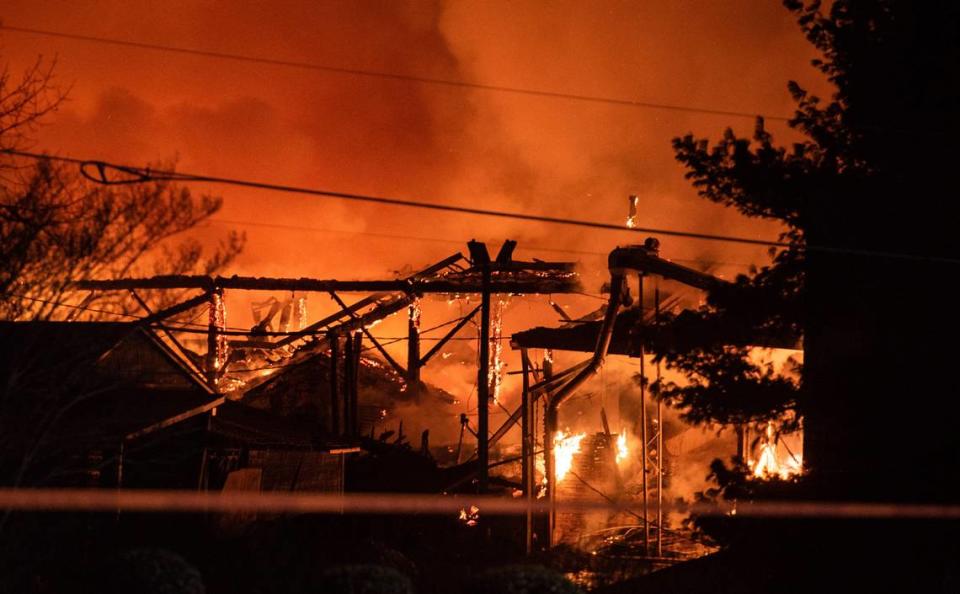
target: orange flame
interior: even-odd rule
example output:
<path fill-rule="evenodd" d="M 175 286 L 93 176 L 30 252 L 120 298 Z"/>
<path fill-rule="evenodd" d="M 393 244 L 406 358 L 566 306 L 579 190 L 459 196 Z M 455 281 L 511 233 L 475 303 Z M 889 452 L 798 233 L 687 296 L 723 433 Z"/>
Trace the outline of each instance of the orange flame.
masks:
<path fill-rule="evenodd" d="M 559 483 L 571 469 L 574 455 L 580 452 L 580 445 L 586 434 L 585 433 L 573 434 L 569 434 L 563 431 L 558 431 L 555 436 L 554 445 L 555 474 L 557 483 Z"/>
<path fill-rule="evenodd" d="M 759 457 L 752 466 L 753 476 L 759 479 L 777 477 L 781 479 L 786 479 L 802 472 L 802 457 L 791 455 L 789 460 L 781 462 L 779 458 L 777 444 L 778 438 L 775 433 L 772 423 L 768 423 L 766 430 L 766 441 L 761 447 Z"/>
<path fill-rule="evenodd" d="M 619 434 L 616 441 L 616 463 L 619 465 L 628 459 L 629 451 L 628 449 L 626 432 L 624 431 Z"/>

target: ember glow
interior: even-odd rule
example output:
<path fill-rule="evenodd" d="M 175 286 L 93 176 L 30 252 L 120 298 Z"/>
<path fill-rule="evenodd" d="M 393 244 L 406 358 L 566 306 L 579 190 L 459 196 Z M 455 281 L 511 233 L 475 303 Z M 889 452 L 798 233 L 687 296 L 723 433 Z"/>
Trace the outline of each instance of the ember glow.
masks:
<path fill-rule="evenodd" d="M 555 475 L 558 484 L 571 469 L 574 456 L 580 452 L 581 442 L 587 434 L 583 433 L 573 434 L 562 431 L 557 431 L 554 441 Z"/>
<path fill-rule="evenodd" d="M 473 527 L 477 525 L 479 518 L 479 508 L 474 505 L 470 505 L 469 511 L 465 508 L 461 508 L 458 519 L 466 525 L 470 527 Z"/>
<path fill-rule="evenodd" d="M 616 441 L 616 463 L 619 465 L 623 463 L 627 460 L 629 452 L 627 444 L 627 438 L 625 430 L 619 434 Z"/>
<path fill-rule="evenodd" d="M 209 312 L 209 324 L 211 328 L 215 328 L 221 331 L 225 329 L 225 324 L 226 316 L 225 305 L 222 293 L 218 292 L 213 292 Z M 209 346 L 213 347 L 213 352 L 208 353 L 213 369 L 218 371 L 224 368 L 228 355 L 228 348 L 226 336 L 217 333 L 214 343 Z"/>
<path fill-rule="evenodd" d="M 495 403 L 499 401 L 503 376 L 503 366 L 504 368 L 502 339 L 503 317 L 504 309 L 507 303 L 507 297 L 501 296 L 494 311 L 491 321 L 490 348 L 490 364 L 489 378 L 490 392 Z"/>
<path fill-rule="evenodd" d="M 781 461 L 779 457 L 778 443 L 779 439 L 775 431 L 773 423 L 768 423 L 765 434 L 765 441 L 761 446 L 758 458 L 752 465 L 752 473 L 754 477 L 763 479 L 777 477 L 784 480 L 802 473 L 802 457 L 789 452 L 787 460 Z"/>
<path fill-rule="evenodd" d="M 637 210 L 639 198 L 637 195 L 630 195 L 629 198 L 628 215 L 626 221 L 626 227 L 631 229 L 637 226 L 638 211 Z"/>

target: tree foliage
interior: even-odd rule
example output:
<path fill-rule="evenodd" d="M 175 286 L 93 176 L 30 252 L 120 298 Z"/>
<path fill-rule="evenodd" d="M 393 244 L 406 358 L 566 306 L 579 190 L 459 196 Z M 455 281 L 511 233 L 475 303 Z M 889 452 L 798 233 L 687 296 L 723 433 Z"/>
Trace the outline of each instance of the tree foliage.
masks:
<path fill-rule="evenodd" d="M 667 317 L 665 323 L 698 340 L 657 348 L 657 356 L 690 378 L 689 384 L 654 386 L 656 393 L 684 409 L 688 420 L 710 423 L 775 417 L 788 408 L 807 415 L 814 391 L 837 406 L 837 396 L 885 388 L 864 368 L 870 357 L 893 356 L 905 336 L 921 335 L 918 329 L 934 325 L 935 315 L 926 310 L 899 319 L 888 315 L 911 295 L 889 281 L 890 273 L 909 270 L 925 280 L 943 273 L 933 265 L 956 256 L 958 251 L 950 227 L 950 202 L 940 194 L 952 184 L 950 139 L 957 132 L 959 7 L 953 2 L 914 3 L 903 0 L 834 1 L 825 9 L 819 2 L 783 1 L 821 57 L 812 63 L 836 89 L 828 99 L 819 98 L 791 80 L 787 86 L 798 107 L 789 125 L 804 137 L 790 147 L 777 145 L 760 118 L 751 138 L 740 138 L 729 129 L 715 142 L 689 134 L 673 140 L 676 157 L 687 169 L 686 175 L 701 197 L 751 217 L 781 222 L 786 230 L 781 238 L 790 246 L 776 252 L 770 265 L 712 292 L 701 310 Z M 817 389 L 810 391 L 811 374 L 798 367 L 801 379 L 795 386 L 772 377 L 764 367 L 749 359 L 744 340 L 751 336 L 803 336 L 807 368 L 813 355 L 817 360 Z M 862 378 L 862 388 L 841 382 L 846 367 L 847 376 Z M 913 293 L 932 296 L 933 291 L 923 288 Z M 837 386 L 829 397 L 825 385 Z"/>
<path fill-rule="evenodd" d="M 100 186 L 86 180 L 77 172 L 47 160 L 31 161 L 0 152 L 0 320 L 15 321 L 101 319 L 126 321 L 145 314 L 140 305 L 126 293 L 78 293 L 71 284 L 80 279 L 108 279 L 148 274 L 215 273 L 225 268 L 241 251 L 244 237 L 230 232 L 208 256 L 199 240 L 183 236 L 219 210 L 223 200 L 213 196 L 196 196 L 187 189 L 165 181 L 117 186 Z M 61 345 L 50 334 L 38 333 L 38 340 L 15 343 L 10 339 L 1 346 L 5 356 L 0 367 L 0 421 L 3 445 L 0 466 L 0 482 L 13 485 L 50 480 L 55 471 L 70 464 L 62 449 L 79 448 L 79 439 L 71 443 L 51 443 L 69 417 L 106 389 L 89 365 L 104 352 L 92 353 L 92 339 Z M 29 145 L 39 123 L 62 104 L 65 94 L 53 79 L 53 65 L 39 61 L 18 78 L 5 69 L 0 76 L 0 150 L 22 150 Z M 180 297 L 173 292 L 141 296 L 154 310 Z M 49 469 L 48 476 L 33 476 Z"/>
<path fill-rule="evenodd" d="M 189 190 L 164 181 L 115 187 L 97 186 L 49 162 L 41 162 L 37 167 L 27 170 L 19 181 L 0 186 L 0 231 L 4 239 L 0 252 L 0 289 L 5 297 L 0 302 L 0 317 L 14 320 L 63 318 L 77 310 L 58 306 L 74 293 L 69 284 L 76 280 L 95 278 L 106 279 L 148 274 L 213 273 L 224 268 L 242 250 L 243 236 L 231 232 L 210 257 L 204 260 L 202 243 L 195 239 L 170 241 L 204 221 L 220 209 L 223 200 L 210 196 L 195 197 Z M 74 302 L 88 318 L 104 307 L 121 314 L 129 313 L 135 305 L 115 296 L 93 296 Z"/>

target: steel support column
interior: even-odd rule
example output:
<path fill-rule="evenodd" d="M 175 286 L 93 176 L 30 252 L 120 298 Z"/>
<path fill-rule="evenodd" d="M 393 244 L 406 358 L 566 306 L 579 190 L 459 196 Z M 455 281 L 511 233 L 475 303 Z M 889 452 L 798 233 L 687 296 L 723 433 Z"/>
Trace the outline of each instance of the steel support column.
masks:
<path fill-rule="evenodd" d="M 483 268 L 483 280 L 481 298 L 481 317 L 479 355 L 479 365 L 477 389 L 478 393 L 478 453 L 479 475 L 478 488 L 481 493 L 485 493 L 488 489 L 489 475 L 489 453 L 488 449 L 489 429 L 490 367 L 490 315 L 491 311 L 490 300 L 490 285 L 491 275 L 489 263 L 484 263 Z"/>
<path fill-rule="evenodd" d="M 529 390 L 529 371 L 530 365 L 527 350 L 522 348 L 521 352 L 522 368 L 522 379 L 521 424 L 522 490 L 528 506 L 525 515 L 524 531 L 525 553 L 528 555 L 532 553 L 533 521 L 532 505 L 534 501 L 535 482 L 533 473 L 534 463 L 533 454 L 534 450 L 532 437 L 535 426 L 532 422 L 532 412 L 535 406 Z"/>

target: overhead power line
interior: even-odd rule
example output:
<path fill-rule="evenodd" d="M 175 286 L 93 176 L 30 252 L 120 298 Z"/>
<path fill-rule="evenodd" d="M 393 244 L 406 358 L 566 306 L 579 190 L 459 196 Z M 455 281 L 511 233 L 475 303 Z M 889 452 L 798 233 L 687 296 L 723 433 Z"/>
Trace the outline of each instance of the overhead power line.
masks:
<path fill-rule="evenodd" d="M 776 241 L 675 230 L 640 227 L 629 228 L 623 225 L 603 222 L 479 208 L 343 192 L 205 175 L 156 170 L 109 163 L 103 161 L 89 160 L 12 150 L 2 150 L 7 154 L 39 160 L 48 160 L 79 165 L 83 175 L 92 181 L 107 185 L 114 185 L 160 181 L 193 182 L 213 183 L 362 202 L 456 213 L 599 229 L 609 231 L 643 233 L 692 239 L 773 247 L 788 248 L 790 244 Z M 107 176 L 111 173 L 126 176 L 111 179 Z"/>
<path fill-rule="evenodd" d="M 699 114 L 753 119 L 759 116 L 771 121 L 790 121 L 790 117 L 711 108 L 592 95 L 551 91 L 538 89 L 478 83 L 467 81 L 419 76 L 372 70 L 340 67 L 308 62 L 278 59 L 267 57 L 214 51 L 81 34 L 5 25 L 0 24 L 0 30 L 95 43 L 227 60 L 356 76 L 394 80 L 429 85 L 451 87 L 573 101 Z"/>
<path fill-rule="evenodd" d="M 808 244 L 798 245 L 778 241 L 645 227 L 628 227 L 612 223 L 470 207 L 351 193 L 262 182 L 159 170 L 114 164 L 103 161 L 72 158 L 8 149 L 3 149 L 0 153 L 40 160 L 47 160 L 79 165 L 81 174 L 91 181 L 105 185 L 120 185 L 163 181 L 212 183 L 353 201 L 465 214 L 622 232 L 642 233 L 691 239 L 780 248 L 800 249 L 809 252 L 884 258 L 905 261 L 916 261 L 955 265 L 960 264 L 960 259 L 952 257 L 871 250 Z M 108 177 L 109 172 L 126 176 L 112 179 Z"/>

